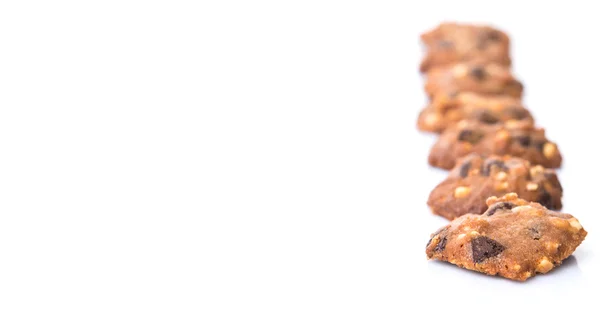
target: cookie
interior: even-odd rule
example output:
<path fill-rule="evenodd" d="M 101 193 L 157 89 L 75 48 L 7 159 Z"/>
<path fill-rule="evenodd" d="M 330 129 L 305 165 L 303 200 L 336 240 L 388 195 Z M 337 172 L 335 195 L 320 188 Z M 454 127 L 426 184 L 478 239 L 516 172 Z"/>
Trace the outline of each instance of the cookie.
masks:
<path fill-rule="evenodd" d="M 500 198 L 492 197 L 487 200 L 488 210 L 482 215 L 466 214 L 454 220 L 450 224 L 434 233 L 427 244 L 426 253 L 428 258 L 449 262 L 458 266 L 490 275 L 497 275 L 510 279 L 523 281 L 539 273 L 547 273 L 572 254 L 585 238 L 587 234 L 577 219 L 570 215 L 549 210 L 537 203 L 532 203 L 519 198 L 512 192 Z"/>
<path fill-rule="evenodd" d="M 443 94 L 451 96 L 463 92 L 471 92 L 492 95 L 506 95 L 518 98 L 522 96 L 523 90 L 523 86 L 520 81 L 514 78 L 509 68 L 498 64 L 483 64 L 470 62 L 468 63 L 460 63 L 444 67 L 437 67 L 430 70 L 427 74 L 427 78 L 425 84 L 425 90 L 429 97 L 435 97 L 436 95 Z"/>
<path fill-rule="evenodd" d="M 471 154 L 459 160 L 457 164 L 446 179 L 442 182 L 431 192 L 427 203 L 434 213 L 451 220 L 467 213 L 481 214 L 487 210 L 486 199 L 493 196 L 501 196 L 507 193 L 515 193 L 525 200 L 536 202 L 551 210 L 557 210 L 562 208 L 562 187 L 554 170 L 546 169 L 541 166 L 531 166 L 529 162 L 523 159 L 509 156 L 493 156 L 484 157 L 477 154 Z"/>
<path fill-rule="evenodd" d="M 438 133 L 443 131 L 449 126 L 457 123 L 462 120 L 472 120 L 482 122 L 488 124 L 505 123 L 517 120 L 525 122 L 534 125 L 534 120 L 530 112 L 524 107 L 519 99 L 513 97 L 501 95 L 494 95 L 490 96 L 466 92 L 462 92 L 456 95 L 450 96 L 443 94 L 435 96 L 430 105 L 420 112 L 418 120 L 418 128 L 423 131 L 434 132 Z"/>
<path fill-rule="evenodd" d="M 561 165 L 562 157 L 556 144 L 546 139 L 544 129 L 536 128 L 532 125 L 525 122 L 512 122 L 514 123 L 488 125 L 480 122 L 464 120 L 455 125 L 448 127 L 440 136 L 438 140 L 431 149 L 428 160 L 431 165 L 445 169 L 450 169 L 454 167 L 458 159 L 472 152 L 485 156 L 494 155 L 509 155 L 522 158 L 529 161 L 534 165 L 541 165 L 547 168 L 557 168 Z"/>
<path fill-rule="evenodd" d="M 433 67 L 442 66 L 467 61 L 476 61 L 486 63 L 492 62 L 507 66 L 510 66 L 511 62 L 509 51 L 510 42 L 508 36 L 503 32 L 497 29 L 487 26 L 480 26 L 464 24 L 448 23 L 442 23 L 441 25 L 421 35 L 421 39 L 425 47 L 426 51 L 425 56 L 421 63 L 420 68 L 421 72 L 425 72 Z"/>

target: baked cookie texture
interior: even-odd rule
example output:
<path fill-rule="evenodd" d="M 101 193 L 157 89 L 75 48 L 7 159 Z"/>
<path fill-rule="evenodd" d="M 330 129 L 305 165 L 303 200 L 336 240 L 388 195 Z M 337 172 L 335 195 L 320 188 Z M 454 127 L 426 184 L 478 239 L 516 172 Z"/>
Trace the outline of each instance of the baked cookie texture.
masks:
<path fill-rule="evenodd" d="M 427 203 L 434 214 L 439 215 L 451 220 L 467 213 L 478 214 L 484 213 L 488 207 L 485 201 L 490 197 L 495 196 L 499 197 L 507 193 L 515 193 L 525 200 L 536 202 L 551 210 L 557 210 L 562 208 L 562 187 L 554 170 L 548 169 L 538 165 L 534 166 L 524 159 L 508 156 L 493 156 L 484 157 L 477 154 L 471 154 L 459 160 L 457 164 L 446 179 L 442 182 L 431 192 Z"/>
<path fill-rule="evenodd" d="M 428 158 L 429 163 L 433 166 L 445 169 L 450 169 L 454 167 L 458 159 L 470 153 L 477 153 L 484 156 L 495 155 L 509 155 L 522 158 L 529 161 L 534 165 L 541 165 L 547 168 L 559 168 L 562 162 L 562 157 L 557 145 L 546 138 L 544 129 L 536 128 L 530 123 L 520 121 L 511 123 L 490 125 L 474 121 L 464 120 L 448 128 L 441 134 L 437 142 L 433 145 Z"/>
<path fill-rule="evenodd" d="M 425 72 L 433 67 L 442 66 L 467 61 L 476 61 L 486 63 L 492 62 L 507 66 L 511 65 L 510 52 L 510 46 L 509 37 L 503 32 L 489 26 L 479 26 L 466 24 L 448 23 L 443 23 L 435 28 L 421 35 L 421 40 L 425 46 L 426 52 L 425 56 L 421 63 L 420 68 L 421 72 Z"/>
<path fill-rule="evenodd" d="M 484 95 L 467 92 L 462 92 L 454 95 L 441 94 L 434 96 L 429 106 L 423 109 L 419 115 L 417 124 L 419 129 L 424 131 L 440 133 L 450 126 L 457 123 L 462 120 L 472 120 L 488 124 L 505 123 L 510 122 L 521 121 L 531 125 L 535 124 L 532 114 L 522 105 L 520 99 L 509 96 L 501 95 Z"/>
<path fill-rule="evenodd" d="M 513 192 L 500 198 L 492 197 L 487 200 L 488 210 L 482 215 L 466 214 L 456 219 L 433 234 L 426 246 L 427 258 L 450 262 L 458 266 L 490 275 L 497 275 L 510 279 L 523 281 L 539 273 L 547 273 L 572 254 L 585 238 L 587 233 L 576 218 L 569 214 L 551 211 L 539 204 L 520 199 Z"/>
<path fill-rule="evenodd" d="M 522 97 L 523 87 L 522 83 L 513 76 L 509 68 L 498 64 L 484 64 L 473 62 L 466 63 L 458 63 L 453 65 L 433 68 L 427 72 L 427 77 L 424 88 L 427 94 L 430 98 L 440 94 L 453 95 L 462 92 L 471 92 L 485 94 L 506 95 L 518 98 Z"/>

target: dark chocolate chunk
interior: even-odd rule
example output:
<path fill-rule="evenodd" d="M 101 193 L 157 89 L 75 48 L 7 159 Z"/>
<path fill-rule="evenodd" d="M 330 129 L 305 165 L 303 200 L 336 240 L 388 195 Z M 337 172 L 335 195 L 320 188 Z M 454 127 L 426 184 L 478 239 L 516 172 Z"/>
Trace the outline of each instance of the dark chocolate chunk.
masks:
<path fill-rule="evenodd" d="M 476 263 L 480 263 L 489 258 L 494 257 L 498 255 L 505 250 L 505 247 L 496 241 L 484 236 L 476 238 L 471 241 L 473 261 Z"/>
<path fill-rule="evenodd" d="M 487 124 L 494 124 L 498 122 L 499 120 L 498 118 L 489 112 L 488 111 L 484 111 L 480 113 L 479 114 L 477 118 L 480 121 Z"/>
<path fill-rule="evenodd" d="M 515 140 L 524 147 L 529 147 L 531 143 L 531 139 L 530 136 L 518 136 L 514 137 Z"/>
<path fill-rule="evenodd" d="M 440 237 L 440 242 L 432 249 L 435 251 L 442 251 L 442 250 L 446 249 L 446 241 L 449 241 L 447 240 L 445 235 L 444 235 Z M 427 243 L 427 248 L 431 244 L 431 240 L 441 233 L 447 230 L 451 227 L 449 226 L 445 226 L 432 234 L 431 237 Z"/>
<path fill-rule="evenodd" d="M 475 144 L 480 141 L 483 137 L 483 133 L 476 131 L 468 129 L 465 129 L 460 132 L 458 136 L 458 140 L 460 141 L 464 141 L 468 142 L 472 144 Z"/>
<path fill-rule="evenodd" d="M 543 141 L 534 141 L 533 144 L 538 151 L 543 152 L 543 148 L 545 143 L 547 142 Z"/>
<path fill-rule="evenodd" d="M 473 68 L 470 73 L 472 77 L 479 81 L 483 81 L 486 77 L 487 74 L 483 68 L 478 66 Z"/>
<path fill-rule="evenodd" d="M 554 208 L 552 202 L 552 198 L 550 194 L 545 190 L 542 190 L 542 191 L 537 201 L 537 202 L 548 209 L 553 210 Z"/>
<path fill-rule="evenodd" d="M 550 183 L 561 191 L 563 191 L 562 186 L 559 181 L 557 176 L 555 172 L 547 171 L 543 173 L 545 177 Z"/>
<path fill-rule="evenodd" d="M 443 251 L 445 248 L 447 242 L 447 238 L 445 236 L 441 238 L 439 242 L 434 249 L 434 251 Z"/>
<path fill-rule="evenodd" d="M 494 215 L 497 211 L 502 210 L 508 210 L 514 208 L 515 205 L 513 203 L 509 202 L 499 202 L 489 207 L 487 211 L 483 215 L 490 216 Z"/>
<path fill-rule="evenodd" d="M 499 41 L 501 38 L 501 36 L 499 32 L 495 30 L 491 30 L 486 33 L 487 35 L 487 39 L 491 41 Z"/>
<path fill-rule="evenodd" d="M 509 87 L 513 89 L 515 93 L 520 92 L 523 90 L 523 84 L 520 82 L 516 80 L 513 80 L 515 81 L 511 81 L 508 85 L 507 83 L 507 91 Z"/>
<path fill-rule="evenodd" d="M 439 40 L 437 43 L 438 47 L 446 49 L 450 48 L 454 46 L 454 43 L 452 41 L 444 40 Z"/>
<path fill-rule="evenodd" d="M 482 175 L 485 176 L 489 176 L 491 172 L 491 168 L 494 166 L 496 166 L 500 168 L 502 170 L 508 170 L 508 167 L 502 161 L 498 160 L 493 160 L 485 164 L 484 168 L 483 166 Z"/>
<path fill-rule="evenodd" d="M 512 118 L 519 120 L 525 119 L 528 115 L 528 112 L 524 109 L 514 106 L 515 107 L 510 107 L 507 109 L 506 110 L 507 114 L 508 112 Z"/>
<path fill-rule="evenodd" d="M 500 33 L 496 31 L 490 30 L 491 31 L 480 32 L 477 37 L 476 44 L 477 49 L 482 50 L 486 49 L 490 42 L 495 42 L 500 41 L 501 37 Z"/>
<path fill-rule="evenodd" d="M 447 226 L 442 228 L 441 228 L 431 235 L 431 237 L 428 242 L 426 247 L 428 247 L 431 243 L 432 239 L 434 238 L 441 233 L 447 230 L 451 226 Z M 438 246 L 439 248 L 442 244 L 442 248 L 439 250 L 443 250 L 445 248 L 446 242 L 446 238 L 444 235 L 443 240 L 440 240 L 440 243 L 436 246 L 434 250 L 438 251 Z M 445 243 L 441 244 L 441 243 L 443 241 Z"/>
<path fill-rule="evenodd" d="M 471 167 L 471 162 L 464 162 L 460 168 L 460 169 L 459 173 L 460 177 L 465 178 L 468 176 L 469 171 Z"/>

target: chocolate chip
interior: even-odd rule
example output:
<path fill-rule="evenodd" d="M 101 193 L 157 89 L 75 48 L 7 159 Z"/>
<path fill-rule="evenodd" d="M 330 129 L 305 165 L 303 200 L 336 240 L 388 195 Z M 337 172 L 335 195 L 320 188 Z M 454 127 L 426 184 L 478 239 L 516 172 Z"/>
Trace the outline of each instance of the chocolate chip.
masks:
<path fill-rule="evenodd" d="M 515 206 L 513 203 L 509 202 L 499 202 L 501 203 L 497 203 L 489 207 L 488 210 L 483 215 L 490 216 L 494 215 L 497 211 L 502 210 L 508 210 L 514 208 Z"/>
<path fill-rule="evenodd" d="M 517 136 L 512 138 L 515 140 L 524 147 L 529 147 L 531 143 L 531 138 L 528 136 Z"/>
<path fill-rule="evenodd" d="M 471 167 L 471 162 L 466 162 L 461 165 L 459 172 L 460 177 L 465 178 L 468 176 L 469 171 Z"/>
<path fill-rule="evenodd" d="M 447 239 L 445 236 L 441 238 L 439 243 L 438 243 L 434 249 L 434 251 L 443 251 L 445 249 L 447 241 Z"/>
<path fill-rule="evenodd" d="M 476 263 L 479 263 L 489 258 L 494 257 L 498 255 L 505 250 L 505 247 L 496 241 L 484 236 L 476 238 L 471 241 L 473 261 Z"/>
<path fill-rule="evenodd" d="M 444 227 L 439 229 L 434 233 L 431 236 L 431 237 L 427 243 L 426 247 L 430 247 L 429 246 L 431 243 L 432 239 L 439 235 L 441 233 L 449 229 L 450 226 L 446 226 Z M 443 238 L 434 249 L 434 250 L 438 251 L 438 247 L 439 247 L 441 242 L 443 241 L 442 250 L 445 248 L 446 243 L 446 237 L 444 236 Z"/>
<path fill-rule="evenodd" d="M 531 235 L 534 240 L 538 240 L 541 239 L 541 235 L 540 231 L 536 228 L 527 228 Z"/>
<path fill-rule="evenodd" d="M 501 36 L 499 32 L 494 30 L 491 30 L 487 32 L 487 39 L 491 41 L 499 41 L 501 38 Z"/>
<path fill-rule="evenodd" d="M 483 31 L 478 33 L 476 43 L 477 49 L 482 50 L 486 49 L 490 42 L 496 42 L 500 40 L 501 36 L 499 32 L 492 30 L 488 30 L 490 31 Z"/>
<path fill-rule="evenodd" d="M 489 176 L 491 172 L 491 170 L 493 166 L 497 166 L 501 170 L 508 170 L 508 167 L 502 161 L 498 160 L 492 160 L 485 164 L 485 165 L 482 170 L 482 175 L 485 176 Z"/>
<path fill-rule="evenodd" d="M 509 107 L 506 111 L 511 117 L 512 118 L 519 120 L 525 119 L 528 115 L 528 112 L 525 110 L 521 108 L 514 106 L 513 107 Z"/>
<path fill-rule="evenodd" d="M 477 117 L 479 121 L 480 121 L 487 124 L 494 124 L 498 122 L 499 120 L 498 118 L 489 112 L 487 111 L 482 111 Z"/>
<path fill-rule="evenodd" d="M 468 129 L 464 129 L 459 133 L 458 138 L 459 141 L 464 141 L 468 142 L 472 144 L 475 144 L 480 141 L 483 137 L 483 133 L 476 131 Z"/>
<path fill-rule="evenodd" d="M 447 49 L 453 47 L 454 45 L 455 44 L 451 41 L 445 40 L 440 40 L 437 42 L 437 46 L 441 48 Z"/>
<path fill-rule="evenodd" d="M 563 191 L 562 186 L 559 181 L 557 176 L 556 173 L 549 171 L 545 172 L 544 173 L 544 177 L 555 187 L 561 191 Z"/>
<path fill-rule="evenodd" d="M 533 144 L 536 149 L 540 152 L 543 152 L 543 148 L 546 142 L 544 141 L 534 141 Z"/>
<path fill-rule="evenodd" d="M 474 67 L 471 71 L 470 73 L 472 77 L 479 81 L 483 81 L 486 77 L 487 74 L 486 74 L 485 70 L 481 67 Z"/>
<path fill-rule="evenodd" d="M 546 190 L 542 190 L 542 191 L 539 197 L 538 198 L 537 202 L 548 209 L 553 210 L 554 208 L 552 201 L 552 197 Z"/>
<path fill-rule="evenodd" d="M 523 91 L 523 84 L 520 82 L 516 80 L 514 80 L 507 84 L 507 92 L 509 89 L 513 89 L 513 91 L 515 94 L 519 93 Z"/>

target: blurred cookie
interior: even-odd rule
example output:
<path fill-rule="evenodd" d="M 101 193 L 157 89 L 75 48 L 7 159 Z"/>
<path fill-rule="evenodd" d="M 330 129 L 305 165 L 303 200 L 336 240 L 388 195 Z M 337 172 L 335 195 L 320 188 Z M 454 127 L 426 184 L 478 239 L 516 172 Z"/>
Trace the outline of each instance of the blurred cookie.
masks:
<path fill-rule="evenodd" d="M 420 71 L 425 72 L 434 67 L 443 66 L 460 62 L 471 61 L 486 63 L 492 62 L 507 66 L 511 64 L 509 52 L 509 38 L 505 33 L 491 27 L 452 23 L 442 23 L 436 28 L 421 35 L 421 40 L 425 46 L 426 54 L 420 65 Z"/>
<path fill-rule="evenodd" d="M 457 123 L 462 120 L 472 120 L 482 122 L 488 124 L 505 123 L 518 120 L 533 124 L 534 120 L 529 111 L 524 107 L 519 99 L 510 96 L 498 95 L 489 96 L 466 92 L 464 92 L 451 96 L 441 94 L 434 97 L 429 106 L 422 110 L 418 119 L 418 128 L 423 131 L 436 132 L 443 132 L 447 127 Z"/>
<path fill-rule="evenodd" d="M 504 125 L 500 124 L 490 125 L 479 122 L 465 120 L 445 130 L 431 149 L 428 160 L 431 165 L 445 169 L 450 169 L 454 167 L 458 159 L 470 153 L 477 153 L 484 156 L 495 155 L 509 155 L 522 158 L 534 165 L 541 165 L 547 168 L 559 168 L 563 160 L 556 144 L 546 139 L 544 129 L 536 128 L 527 122 L 517 122 Z"/>
<path fill-rule="evenodd" d="M 435 97 L 436 95 L 443 94 L 452 96 L 461 92 L 471 92 L 483 94 L 506 95 L 518 98 L 522 97 L 523 87 L 520 81 L 514 78 L 509 68 L 498 64 L 485 64 L 470 62 L 468 63 L 460 63 L 445 67 L 439 67 L 431 69 L 427 74 L 425 86 L 425 90 L 429 97 Z"/>
<path fill-rule="evenodd" d="M 486 199 L 493 196 L 501 196 L 507 193 L 516 193 L 522 198 L 528 201 L 538 202 L 545 207 L 552 210 L 562 209 L 562 188 L 554 170 L 546 169 L 541 166 L 531 166 L 529 162 L 523 159 L 509 156 L 491 156 L 485 157 L 475 154 L 470 154 L 464 158 L 460 159 L 454 169 L 450 172 L 448 177 L 431 192 L 427 203 L 433 212 L 450 220 L 468 213 L 481 214 L 487 209 Z"/>

